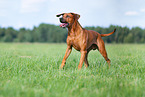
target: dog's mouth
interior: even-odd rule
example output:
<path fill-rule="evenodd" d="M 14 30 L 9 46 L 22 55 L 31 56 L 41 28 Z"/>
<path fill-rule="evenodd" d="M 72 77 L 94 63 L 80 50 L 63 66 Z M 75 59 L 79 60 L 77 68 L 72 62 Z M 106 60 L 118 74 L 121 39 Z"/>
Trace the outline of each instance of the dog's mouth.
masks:
<path fill-rule="evenodd" d="M 69 26 L 69 22 L 68 24 L 63 18 L 60 18 L 60 24 L 61 22 L 60 27 L 65 28 Z"/>
<path fill-rule="evenodd" d="M 60 27 L 64 28 L 68 27 L 69 23 L 62 23 L 61 22 Z"/>

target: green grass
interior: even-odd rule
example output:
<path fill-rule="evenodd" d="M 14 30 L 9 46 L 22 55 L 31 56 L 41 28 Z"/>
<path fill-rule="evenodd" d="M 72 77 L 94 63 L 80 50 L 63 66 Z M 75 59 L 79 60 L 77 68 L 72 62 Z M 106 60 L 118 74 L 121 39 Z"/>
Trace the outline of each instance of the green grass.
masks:
<path fill-rule="evenodd" d="M 32 44 L 28 43 L 12 43 L 14 44 L 6 43 L 0 43 L 0 97 L 145 97 L 145 44 L 106 44 L 106 48 L 108 53 L 108 55 L 111 60 L 112 64 L 110 69 L 108 69 L 108 65 L 98 51 L 91 51 L 89 55 L 89 59 L 90 67 L 86 69 L 84 65 L 82 69 L 78 71 L 78 66 L 80 58 L 80 53 L 73 49 L 72 53 L 68 59 L 64 70 L 59 70 L 59 67 L 63 58 L 66 48 L 66 44 L 42 44 L 36 43 Z"/>

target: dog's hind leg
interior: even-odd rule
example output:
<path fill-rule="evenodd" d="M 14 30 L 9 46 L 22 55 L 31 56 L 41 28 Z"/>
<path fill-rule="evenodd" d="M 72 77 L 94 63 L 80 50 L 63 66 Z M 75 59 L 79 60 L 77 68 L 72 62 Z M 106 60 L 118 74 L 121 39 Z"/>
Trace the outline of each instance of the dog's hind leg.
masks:
<path fill-rule="evenodd" d="M 110 69 L 110 60 L 107 55 L 106 48 L 105 50 L 105 45 L 103 39 L 100 37 L 97 38 L 97 43 L 98 49 L 101 54 L 107 62 L 109 66 Z"/>

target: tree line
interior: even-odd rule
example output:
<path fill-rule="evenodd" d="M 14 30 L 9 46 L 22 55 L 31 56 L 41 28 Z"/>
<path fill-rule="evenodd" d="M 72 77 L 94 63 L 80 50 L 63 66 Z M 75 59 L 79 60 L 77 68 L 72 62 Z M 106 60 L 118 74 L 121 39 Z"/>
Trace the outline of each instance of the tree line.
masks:
<path fill-rule="evenodd" d="M 11 27 L 6 28 L 0 27 L 0 42 L 40 42 L 57 43 L 61 43 L 66 42 L 67 32 L 67 30 L 55 25 L 41 23 L 38 27 L 35 27 L 32 29 L 21 28 L 17 30 Z M 116 32 L 110 36 L 102 38 L 107 43 L 145 43 L 145 29 L 143 29 L 139 27 L 135 27 L 131 28 L 118 26 L 110 25 L 111 26 L 104 28 L 106 27 L 98 27 L 100 26 L 94 27 L 85 27 L 85 29 L 89 30 L 93 30 L 103 34 L 112 32 L 114 29 L 115 28 L 116 28 Z"/>

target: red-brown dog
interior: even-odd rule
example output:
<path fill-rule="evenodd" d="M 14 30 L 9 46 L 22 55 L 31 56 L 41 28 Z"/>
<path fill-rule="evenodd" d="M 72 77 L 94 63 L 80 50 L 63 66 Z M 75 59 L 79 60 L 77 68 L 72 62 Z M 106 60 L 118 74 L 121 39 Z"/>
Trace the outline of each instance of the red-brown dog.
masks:
<path fill-rule="evenodd" d="M 66 28 L 67 26 L 68 30 L 67 43 L 67 47 L 65 55 L 62 61 L 62 63 L 60 67 L 61 69 L 65 66 L 66 60 L 70 54 L 72 50 L 72 46 L 73 47 L 77 50 L 81 52 L 81 56 L 79 66 L 78 64 L 78 69 L 81 69 L 84 61 L 85 63 L 86 69 L 89 65 L 87 58 L 88 54 L 91 51 L 89 50 L 94 50 L 98 49 L 99 53 L 100 52 L 107 62 L 110 68 L 110 60 L 107 55 L 107 51 L 106 53 L 104 42 L 101 37 L 109 36 L 110 35 L 114 33 L 116 29 L 114 29 L 114 31 L 108 34 L 100 34 L 97 32 L 91 30 L 87 30 L 83 28 L 82 27 L 78 21 L 78 20 L 80 17 L 80 15 L 73 13 L 64 13 L 56 15 L 58 17 L 63 16 L 60 18 L 60 22 L 63 24 L 60 25 L 61 27 Z"/>

